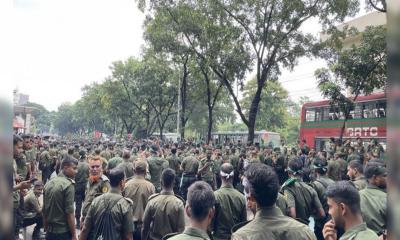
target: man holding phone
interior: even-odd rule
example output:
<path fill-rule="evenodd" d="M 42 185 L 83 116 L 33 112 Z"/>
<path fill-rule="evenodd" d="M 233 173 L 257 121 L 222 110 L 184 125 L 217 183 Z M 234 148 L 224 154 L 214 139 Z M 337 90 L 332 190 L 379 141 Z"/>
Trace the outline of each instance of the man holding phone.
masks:
<path fill-rule="evenodd" d="M 323 230 L 323 235 L 325 240 L 337 240 L 337 230 L 343 230 L 344 234 L 338 240 L 377 240 L 378 238 L 377 234 L 366 226 L 366 225 L 361 214 L 360 201 L 360 196 L 357 189 L 349 181 L 340 181 L 333 184 L 329 185 L 326 191 L 327 201 L 329 208 L 329 213 L 332 219 L 325 224 Z"/>

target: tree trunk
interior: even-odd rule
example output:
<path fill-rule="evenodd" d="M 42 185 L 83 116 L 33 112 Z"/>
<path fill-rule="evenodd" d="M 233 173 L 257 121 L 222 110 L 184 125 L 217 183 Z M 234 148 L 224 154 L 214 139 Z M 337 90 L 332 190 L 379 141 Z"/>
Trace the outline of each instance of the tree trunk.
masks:
<path fill-rule="evenodd" d="M 181 128 L 180 129 L 180 136 L 181 140 L 184 140 L 185 128 L 186 123 L 185 118 L 186 109 L 187 97 L 187 82 L 188 76 L 189 74 L 187 65 L 188 61 L 188 56 L 186 56 L 183 67 L 184 68 L 183 73 L 182 83 L 180 87 L 180 92 L 181 96 L 180 101 L 181 99 L 181 107 L 180 120 L 179 118 Z"/>
<path fill-rule="evenodd" d="M 262 86 L 258 86 L 255 95 L 251 104 L 249 113 L 248 122 L 248 126 L 247 124 L 248 130 L 248 138 L 247 142 L 250 144 L 253 144 L 254 140 L 255 133 L 255 129 L 256 119 L 258 111 L 259 104 L 261 100 Z"/>
<path fill-rule="evenodd" d="M 211 140 L 212 129 L 213 123 L 213 110 L 209 105 L 208 110 L 208 121 L 207 138 L 207 143 L 208 145 Z"/>

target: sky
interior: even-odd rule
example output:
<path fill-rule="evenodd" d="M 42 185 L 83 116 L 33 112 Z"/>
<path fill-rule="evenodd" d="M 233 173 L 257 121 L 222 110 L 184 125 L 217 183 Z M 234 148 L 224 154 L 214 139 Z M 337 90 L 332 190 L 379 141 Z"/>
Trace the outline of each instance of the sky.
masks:
<path fill-rule="evenodd" d="M 81 97 L 81 88 L 90 83 L 103 81 L 110 73 L 109 67 L 113 61 L 123 60 L 131 56 L 139 57 L 144 43 L 142 36 L 143 32 L 142 24 L 144 19 L 144 14 L 139 11 L 134 0 L 10 0 L 0 2 L 0 29 L 4 29 L 3 36 L 8 36 L 0 41 L 0 65 L 2 69 L 0 73 L 1 84 L 0 91 L 0 96 L 7 99 L 12 100 L 12 91 L 17 88 L 19 92 L 30 95 L 30 101 L 44 105 L 49 110 L 57 110 L 58 106 L 64 102 L 74 102 Z M 292 72 L 284 71 L 280 79 L 283 85 L 289 92 L 289 96 L 295 100 L 302 96 L 308 96 L 313 100 L 318 100 L 322 98 L 316 86 L 316 81 L 313 74 L 316 69 L 325 66 L 323 60 L 313 60 L 302 58 Z M 316 20 L 312 20 L 303 25 L 302 30 L 309 32 L 318 37 L 321 28 Z"/>

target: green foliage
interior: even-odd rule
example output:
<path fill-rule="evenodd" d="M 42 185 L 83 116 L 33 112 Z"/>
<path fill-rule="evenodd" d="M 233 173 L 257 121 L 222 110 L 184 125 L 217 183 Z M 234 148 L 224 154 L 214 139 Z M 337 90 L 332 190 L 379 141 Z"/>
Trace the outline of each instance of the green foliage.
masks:
<path fill-rule="evenodd" d="M 360 34 L 360 43 L 349 48 L 338 48 L 338 44 L 333 44 L 330 40 L 323 44 L 326 46 L 321 55 L 328 61 L 328 68 L 319 69 L 314 73 L 318 81 L 318 85 L 323 95 L 330 100 L 331 104 L 337 105 L 344 114 L 345 120 L 347 120 L 356 100 L 358 96 L 371 94 L 374 90 L 384 88 L 386 83 L 387 54 L 386 37 L 386 29 L 382 26 L 373 27 L 369 26 Z M 349 35 L 344 31 L 338 33 L 343 40 Z M 346 97 L 345 92 L 350 91 L 351 96 Z M 334 34 L 330 39 L 337 38 L 338 35 Z M 345 126 L 345 122 L 342 128 L 342 136 Z M 352 36 L 355 36 L 353 31 Z"/>
<path fill-rule="evenodd" d="M 49 133 L 51 128 L 52 122 L 52 114 L 42 105 L 36 103 L 30 102 L 29 101 L 26 105 L 27 107 L 31 107 L 34 109 L 33 110 L 32 114 L 35 119 L 33 126 L 33 132 L 38 133 Z"/>

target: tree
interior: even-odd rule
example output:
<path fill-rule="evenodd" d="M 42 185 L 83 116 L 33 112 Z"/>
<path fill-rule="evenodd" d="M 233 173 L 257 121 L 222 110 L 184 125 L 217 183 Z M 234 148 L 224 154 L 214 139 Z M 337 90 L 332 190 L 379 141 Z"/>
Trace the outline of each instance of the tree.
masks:
<path fill-rule="evenodd" d="M 33 102 L 29 102 L 25 105 L 28 107 L 32 107 L 33 109 L 32 115 L 34 116 L 35 120 L 34 124 L 34 128 L 37 133 L 49 133 L 51 127 L 52 121 L 50 112 L 42 105 Z"/>
<path fill-rule="evenodd" d="M 65 136 L 70 133 L 75 133 L 79 129 L 79 125 L 75 124 L 77 123 L 73 121 L 73 105 L 69 103 L 64 103 L 58 107 L 58 110 L 54 120 L 54 125 L 56 129 L 58 129 L 59 134 L 63 136 Z"/>
<path fill-rule="evenodd" d="M 323 95 L 330 99 L 331 105 L 337 105 L 344 116 L 344 120 L 341 131 L 340 138 L 342 138 L 350 111 L 354 109 L 354 103 L 361 94 L 367 95 L 372 93 L 376 89 L 380 89 L 385 86 L 387 77 L 386 71 L 387 57 L 386 34 L 386 29 L 382 26 L 375 27 L 369 26 L 361 34 L 354 30 L 346 29 L 341 33 L 340 37 L 343 38 L 357 34 L 361 35 L 360 44 L 351 46 L 349 49 L 343 49 L 341 45 L 336 42 L 331 40 L 338 36 L 332 36 L 330 40 L 324 43 L 325 48 L 322 52 L 322 56 L 328 61 L 328 68 L 318 69 L 315 73 L 318 80 L 318 85 Z M 346 97 L 344 92 L 349 90 L 350 96 Z"/>
<path fill-rule="evenodd" d="M 256 125 L 256 129 L 260 130 L 265 129 L 269 131 L 277 131 L 277 130 L 285 127 L 287 123 L 288 113 L 285 105 L 285 101 L 288 96 L 288 92 L 283 88 L 279 82 L 273 81 L 268 81 L 268 84 L 264 88 L 260 97 L 261 98 L 259 106 L 259 114 L 257 114 Z M 244 86 L 244 94 L 241 104 L 247 114 L 251 107 L 251 102 L 254 97 L 253 95 L 255 94 L 257 86 L 255 77 Z"/>
<path fill-rule="evenodd" d="M 241 0 L 220 1 L 216 0 L 180 1 L 151 1 L 150 8 L 156 12 L 168 13 L 172 22 L 190 45 L 191 49 L 200 60 L 211 59 L 209 66 L 226 88 L 236 107 L 236 110 L 244 124 L 248 127 L 249 134 L 248 139 L 252 142 L 254 138 L 255 125 L 262 92 L 267 81 L 276 80 L 282 67 L 292 69 L 296 64 L 299 57 L 310 55 L 316 40 L 311 35 L 302 33 L 299 29 L 308 19 L 315 17 L 319 18 L 321 23 L 327 28 L 337 21 L 343 21 L 346 16 L 354 15 L 358 8 L 358 1 L 352 0 L 311 1 L 307 0 L 271 0 L 267 1 Z M 237 95 L 234 90 L 234 84 L 242 84 L 246 72 L 251 71 L 251 64 L 255 64 L 257 86 L 247 114 L 245 113 Z M 139 1 L 139 7 L 145 8 L 145 0 Z"/>

